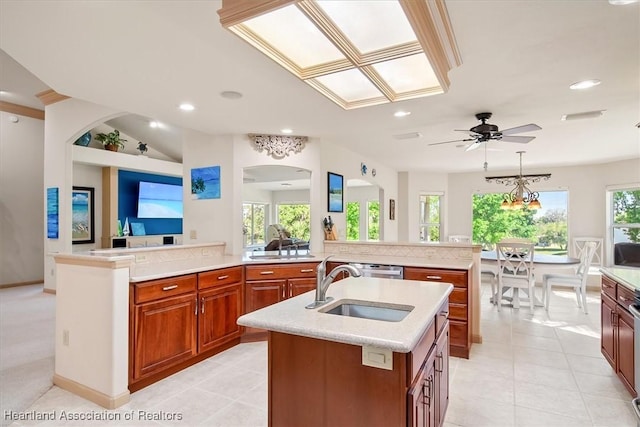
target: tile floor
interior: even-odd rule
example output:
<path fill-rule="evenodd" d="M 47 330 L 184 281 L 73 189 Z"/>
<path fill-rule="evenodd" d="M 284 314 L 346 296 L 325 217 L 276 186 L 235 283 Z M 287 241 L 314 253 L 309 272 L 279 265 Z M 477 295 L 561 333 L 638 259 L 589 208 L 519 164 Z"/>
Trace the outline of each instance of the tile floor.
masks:
<path fill-rule="evenodd" d="M 576 309 L 574 293 L 555 291 L 552 297 L 552 307 L 548 314 L 540 307 L 532 315 L 526 306 L 518 310 L 506 308 L 500 313 L 488 301 L 489 291 L 483 285 L 482 308 L 482 330 L 485 343 L 473 346 L 470 360 L 451 358 L 450 401 L 445 426 L 493 427 L 522 426 L 581 426 L 636 427 L 636 421 L 630 405 L 631 398 L 600 353 L 599 340 L 600 321 L 599 296 L 596 292 L 589 295 L 589 316 Z M 250 343 L 237 346 L 131 395 L 131 402 L 115 411 L 106 411 L 90 402 L 54 387 L 37 400 L 27 411 L 56 411 L 57 420 L 48 422 L 15 422 L 11 425 L 76 426 L 125 425 L 140 426 L 266 426 L 266 343 Z M 60 419 L 64 410 L 69 414 L 108 416 L 116 419 L 110 421 L 81 421 Z"/>

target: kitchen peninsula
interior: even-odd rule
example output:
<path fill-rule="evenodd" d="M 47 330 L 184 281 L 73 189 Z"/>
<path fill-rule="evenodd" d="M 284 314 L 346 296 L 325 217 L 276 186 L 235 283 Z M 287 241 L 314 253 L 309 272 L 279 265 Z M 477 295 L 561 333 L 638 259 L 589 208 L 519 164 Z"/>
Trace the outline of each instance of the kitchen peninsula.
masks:
<path fill-rule="evenodd" d="M 448 355 L 449 342 L 448 297 L 454 287 L 449 284 L 360 277 L 350 277 L 331 285 L 326 293 L 335 300 L 315 309 L 304 308 L 314 300 L 314 294 L 310 292 L 245 315 L 238 320 L 239 324 L 269 330 L 268 359 L 268 389 L 269 425 L 302 425 L 307 426 L 352 425 L 382 426 L 395 425 L 442 425 L 448 404 Z M 334 314 L 336 308 L 344 304 L 394 310 L 406 314 L 403 319 L 378 317 L 374 314 L 352 317 L 346 313 Z"/>
<path fill-rule="evenodd" d="M 450 304 L 456 317 L 451 319 L 452 348 L 467 358 L 471 342 L 481 342 L 479 327 L 479 310 L 475 310 L 474 304 L 479 304 L 479 246 L 453 243 L 425 244 L 372 242 L 326 242 L 322 250 L 299 258 L 281 259 L 253 259 L 248 256 L 225 254 L 225 242 L 124 249 L 112 249 L 70 254 L 55 254 L 57 292 L 54 383 L 105 407 L 114 408 L 125 404 L 129 399 L 130 392 L 138 389 L 131 384 L 132 371 L 145 381 L 151 377 L 150 371 L 166 362 L 163 368 L 177 369 L 184 363 L 194 363 L 236 342 L 239 333 L 227 319 L 225 327 L 215 329 L 212 334 L 203 332 L 207 325 L 202 323 L 212 311 L 208 303 L 235 307 L 227 317 L 238 316 L 250 310 L 248 303 L 252 287 L 247 271 L 258 268 L 273 273 L 287 270 L 286 266 L 304 271 L 305 279 L 278 279 L 260 275 L 271 284 L 263 288 L 276 289 L 276 297 L 286 291 L 281 284 L 298 285 L 314 279 L 313 273 L 305 273 L 329 254 L 335 263 L 366 262 L 394 264 L 410 268 L 421 274 L 416 280 L 449 282 L 448 276 L 439 273 L 455 273 L 465 281 L 456 284 L 450 298 L 464 298 Z M 164 360 L 153 367 L 156 354 L 141 352 L 151 357 L 149 366 L 134 368 L 132 360 L 135 344 L 131 339 L 145 337 L 132 329 L 136 314 L 139 318 L 159 310 L 145 310 L 155 304 L 164 311 L 167 306 L 156 298 L 180 300 L 180 317 L 193 331 L 184 344 L 191 346 L 182 359 Z M 289 297 L 295 298 L 295 293 L 288 287 Z"/>

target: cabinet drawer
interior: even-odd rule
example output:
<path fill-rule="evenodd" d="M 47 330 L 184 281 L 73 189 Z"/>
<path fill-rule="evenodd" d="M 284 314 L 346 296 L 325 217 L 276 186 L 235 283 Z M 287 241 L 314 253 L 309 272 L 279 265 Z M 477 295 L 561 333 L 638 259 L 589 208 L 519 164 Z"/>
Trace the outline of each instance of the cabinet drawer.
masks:
<path fill-rule="evenodd" d="M 451 283 L 455 287 L 461 287 L 465 288 L 468 286 L 467 271 L 448 270 L 405 267 L 404 272 L 404 278 L 408 280 L 413 280 L 430 281 Z"/>
<path fill-rule="evenodd" d="M 449 303 L 464 304 L 468 304 L 468 293 L 467 289 L 459 288 L 454 288 L 450 295 L 449 296 Z"/>
<path fill-rule="evenodd" d="M 601 291 L 608 296 L 615 300 L 616 300 L 616 282 L 603 275 L 602 278 L 602 286 Z"/>
<path fill-rule="evenodd" d="M 468 338 L 468 326 L 467 322 L 458 321 L 450 320 L 450 344 L 453 346 L 467 347 L 469 341 Z"/>
<path fill-rule="evenodd" d="M 449 319 L 467 321 L 467 304 L 461 304 L 449 303 Z"/>
<path fill-rule="evenodd" d="M 408 383 L 411 384 L 416 376 L 419 372 L 435 340 L 436 332 L 436 327 L 435 322 L 432 322 L 410 354 L 410 362 L 411 370 L 409 374 Z"/>
<path fill-rule="evenodd" d="M 247 281 L 254 280 L 262 280 L 279 279 L 315 277 L 318 263 L 297 263 L 293 264 L 270 264 L 245 266 L 245 278 Z"/>
<path fill-rule="evenodd" d="M 197 276 L 194 274 L 190 275 L 180 276 L 144 282 L 134 283 L 134 302 L 138 304 L 173 296 L 196 291 L 197 283 Z"/>
<path fill-rule="evenodd" d="M 632 291 L 620 284 L 617 284 L 617 302 L 622 306 L 629 312 L 629 306 L 634 303 L 635 297 L 633 291 Z"/>
<path fill-rule="evenodd" d="M 242 267 L 235 267 L 222 269 L 200 273 L 198 275 L 198 289 L 206 289 L 229 284 L 242 282 Z"/>

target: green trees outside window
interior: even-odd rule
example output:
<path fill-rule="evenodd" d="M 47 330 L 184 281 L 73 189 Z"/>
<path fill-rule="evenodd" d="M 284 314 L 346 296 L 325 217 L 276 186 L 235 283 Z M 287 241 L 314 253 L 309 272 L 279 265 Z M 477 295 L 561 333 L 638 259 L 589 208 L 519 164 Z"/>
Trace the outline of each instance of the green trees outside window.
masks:
<path fill-rule="evenodd" d="M 627 242 L 640 243 L 640 189 L 635 189 L 631 190 L 623 190 L 613 192 L 613 229 L 614 243 Z"/>
<path fill-rule="evenodd" d="M 243 205 L 243 243 L 244 247 L 259 245 L 265 245 L 266 223 L 266 204 L 261 204 L 247 203 Z"/>
<path fill-rule="evenodd" d="M 348 202 L 347 205 L 346 216 L 347 228 L 347 232 L 346 239 L 353 241 L 359 241 L 359 228 L 360 208 L 360 204 L 357 202 Z"/>
<path fill-rule="evenodd" d="M 554 254 L 566 254 L 568 242 L 567 211 L 567 191 L 554 191 L 552 192 L 540 192 L 540 200 L 543 209 L 537 210 L 530 210 L 525 208 L 518 210 L 503 210 L 499 207 L 503 199 L 503 194 L 477 194 L 473 196 L 473 243 L 482 244 L 484 249 L 493 249 L 495 244 L 504 238 L 516 237 L 529 239 L 536 243 L 536 250 Z"/>
<path fill-rule="evenodd" d="M 379 240 L 379 228 L 380 230 L 379 221 L 380 217 L 379 212 L 379 201 L 368 201 L 367 204 L 368 221 L 367 222 L 367 236 L 368 240 Z"/>
<path fill-rule="evenodd" d="M 309 241 L 310 237 L 310 204 L 279 204 L 277 208 L 278 223 L 282 225 L 291 234 L 291 238 Z"/>

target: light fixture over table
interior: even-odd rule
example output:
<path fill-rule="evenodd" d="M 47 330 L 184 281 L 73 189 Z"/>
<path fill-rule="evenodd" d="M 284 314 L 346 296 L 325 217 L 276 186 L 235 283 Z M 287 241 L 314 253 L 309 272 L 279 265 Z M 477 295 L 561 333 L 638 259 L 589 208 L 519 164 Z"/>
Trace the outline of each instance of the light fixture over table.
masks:
<path fill-rule="evenodd" d="M 504 184 L 508 186 L 515 186 L 510 192 L 504 194 L 504 199 L 501 205 L 501 209 L 508 209 L 515 210 L 525 207 L 529 209 L 541 209 L 541 205 L 539 201 L 539 193 L 531 190 L 528 186 L 530 183 L 537 182 L 543 179 L 548 180 L 552 174 L 536 174 L 522 175 L 522 155 L 525 151 L 517 151 L 520 156 L 520 168 L 519 175 L 504 176 L 486 177 L 486 182 L 494 182 L 500 184 Z"/>
<path fill-rule="evenodd" d="M 446 92 L 450 84 L 447 73 L 461 62 L 444 0 L 351 1 L 347 0 L 222 0 L 222 7 L 218 12 L 221 24 L 345 109 L 349 109 L 426 96 Z"/>

